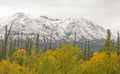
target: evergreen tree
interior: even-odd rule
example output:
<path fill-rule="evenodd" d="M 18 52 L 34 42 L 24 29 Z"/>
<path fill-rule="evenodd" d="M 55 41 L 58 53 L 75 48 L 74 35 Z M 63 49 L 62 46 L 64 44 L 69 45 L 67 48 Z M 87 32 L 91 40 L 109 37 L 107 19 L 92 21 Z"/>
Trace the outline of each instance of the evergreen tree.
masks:
<path fill-rule="evenodd" d="M 99 52 L 102 52 L 103 50 L 103 45 L 100 45 L 99 50 Z"/>
<path fill-rule="evenodd" d="M 74 44 L 75 46 L 76 44 L 76 31 L 75 33 Z"/>
<path fill-rule="evenodd" d="M 32 39 L 27 37 L 26 41 L 25 42 L 25 48 L 27 52 L 26 54 L 28 55 L 32 55 L 31 54 L 32 49 L 31 51 L 32 48 Z"/>
<path fill-rule="evenodd" d="M 39 41 L 39 34 L 37 34 L 36 39 L 36 45 L 35 43 L 36 47 L 36 52 L 38 52 L 40 47 L 39 44 L 40 46 Z"/>
<path fill-rule="evenodd" d="M 19 49 L 20 47 L 20 37 L 18 33 L 18 35 L 17 46 Z"/>
<path fill-rule="evenodd" d="M 25 48 L 27 52 L 26 54 L 28 55 L 28 51 L 29 43 L 28 45 L 29 40 L 28 35 L 25 41 Z"/>
<path fill-rule="evenodd" d="M 4 51 L 4 42 L 2 38 L 1 43 L 1 59 L 3 57 Z"/>
<path fill-rule="evenodd" d="M 84 46 L 83 58 L 85 61 L 87 58 L 87 41 L 85 39 Z"/>
<path fill-rule="evenodd" d="M 29 55 L 31 55 L 32 49 L 32 44 L 33 46 L 32 41 L 32 39 L 30 39 L 29 42 Z"/>
<path fill-rule="evenodd" d="M 114 50 L 113 47 L 114 46 L 112 41 L 111 38 L 111 32 L 108 28 L 107 33 L 107 39 L 105 41 L 104 50 L 106 51 L 110 51 Z"/>
<path fill-rule="evenodd" d="M 12 26 L 12 23 L 10 27 L 8 31 L 8 26 L 6 24 L 5 29 L 5 34 L 4 38 L 5 36 L 4 41 L 4 47 L 3 54 L 3 58 L 6 59 L 8 58 L 8 47 L 7 49 L 8 45 L 8 40 Z"/>
<path fill-rule="evenodd" d="M 88 43 L 87 46 L 88 44 L 87 48 L 88 46 L 87 51 L 87 60 L 90 59 L 92 52 L 91 54 L 90 42 L 88 39 Z"/>
<path fill-rule="evenodd" d="M 114 39 L 112 40 L 111 41 L 111 51 L 115 51 L 116 47 L 115 49 L 115 43 Z"/>
<path fill-rule="evenodd" d="M 117 40 L 117 48 L 116 46 L 118 52 L 120 49 L 120 35 L 118 30 L 118 34 L 116 35 L 118 35 Z"/>
<path fill-rule="evenodd" d="M 48 49 L 46 47 L 46 37 L 45 39 L 46 36 L 44 34 L 44 50 Z"/>
<path fill-rule="evenodd" d="M 52 30 L 50 37 L 50 44 L 49 49 L 52 49 L 52 41 L 53 35 L 52 37 L 53 33 L 52 34 L 53 30 Z"/>
<path fill-rule="evenodd" d="M 12 55 L 13 51 L 13 42 L 11 37 L 10 39 L 10 57 Z"/>
<path fill-rule="evenodd" d="M 13 52 L 17 51 L 16 50 L 16 39 L 14 39 L 13 44 Z"/>

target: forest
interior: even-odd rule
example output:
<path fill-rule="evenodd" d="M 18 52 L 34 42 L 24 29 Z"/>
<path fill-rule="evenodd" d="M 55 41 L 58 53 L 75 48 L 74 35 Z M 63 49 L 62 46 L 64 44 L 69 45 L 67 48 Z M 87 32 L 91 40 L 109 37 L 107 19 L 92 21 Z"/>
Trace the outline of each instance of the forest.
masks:
<path fill-rule="evenodd" d="M 27 37 L 25 41 L 24 47 L 22 47 L 21 39 L 19 37 L 18 40 L 10 38 L 9 36 L 10 34 L 10 29 L 6 28 L 8 27 L 6 26 L 5 36 L 4 36 L 5 38 L 0 41 L 0 74 L 120 74 L 120 35 L 118 31 L 117 39 L 115 40 L 111 38 L 111 32 L 108 28 L 107 32 L 107 36 L 105 40 L 104 39 L 104 44 L 101 46 L 100 46 L 99 50 L 95 51 L 91 49 L 90 42 L 90 40 L 85 40 L 84 49 L 82 49 L 78 46 L 75 43 L 76 43 L 76 39 L 75 38 L 74 44 L 70 43 L 66 44 L 61 42 L 60 45 L 60 47 L 53 50 L 51 47 L 51 40 L 49 49 L 45 49 L 41 51 L 40 48 L 41 47 L 39 43 L 39 34 L 37 34 L 35 40 L 34 39 L 35 43 L 33 46 L 32 42 L 33 43 L 31 38 Z"/>

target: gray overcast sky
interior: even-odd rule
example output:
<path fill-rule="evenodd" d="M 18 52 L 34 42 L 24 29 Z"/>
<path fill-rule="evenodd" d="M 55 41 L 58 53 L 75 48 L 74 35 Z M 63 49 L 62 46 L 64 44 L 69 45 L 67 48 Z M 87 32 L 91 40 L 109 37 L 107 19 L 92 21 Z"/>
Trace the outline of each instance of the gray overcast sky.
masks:
<path fill-rule="evenodd" d="M 92 21 L 104 27 L 105 28 L 110 28 L 115 34 L 116 30 L 120 30 L 120 0 L 0 0 L 0 17 L 3 17 L 12 15 L 16 13 L 17 12 L 21 12 L 37 17 L 41 15 L 53 16 L 54 17 L 59 18 L 76 17 L 82 17 Z"/>

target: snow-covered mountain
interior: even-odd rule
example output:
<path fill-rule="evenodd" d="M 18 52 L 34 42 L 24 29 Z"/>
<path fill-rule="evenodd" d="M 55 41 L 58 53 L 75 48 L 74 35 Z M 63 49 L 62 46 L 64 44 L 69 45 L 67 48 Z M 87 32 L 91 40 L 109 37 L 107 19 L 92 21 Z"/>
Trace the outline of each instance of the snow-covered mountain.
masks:
<path fill-rule="evenodd" d="M 11 36 L 15 37 L 19 35 L 22 35 L 24 37 L 28 36 L 28 35 L 32 37 L 34 37 L 35 34 L 39 33 L 42 40 L 43 36 L 44 37 L 48 39 L 52 38 L 51 37 L 51 35 L 53 39 L 58 40 L 74 40 L 76 35 L 76 39 L 78 40 L 82 38 L 93 40 L 94 39 L 101 39 L 106 37 L 106 30 L 100 26 L 91 22 L 92 21 L 89 21 L 83 18 L 75 18 L 59 19 L 55 19 L 44 16 L 40 16 L 40 17 L 34 19 L 30 17 L 29 17 L 23 13 L 19 12 L 14 15 L 9 17 L 3 18 L 0 19 L 0 36 L 3 37 L 4 35 L 5 29 L 5 25 L 8 25 L 8 29 L 12 23 Z"/>

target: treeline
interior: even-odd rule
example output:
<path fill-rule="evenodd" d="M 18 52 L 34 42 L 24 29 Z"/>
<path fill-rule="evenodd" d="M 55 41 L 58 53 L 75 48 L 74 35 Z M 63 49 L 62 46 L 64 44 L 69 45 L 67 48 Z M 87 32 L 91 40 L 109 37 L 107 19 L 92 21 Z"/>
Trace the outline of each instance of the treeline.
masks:
<path fill-rule="evenodd" d="M 107 32 L 107 36 L 105 40 L 103 45 L 100 47 L 98 51 L 94 51 L 91 47 L 90 40 L 85 40 L 84 43 L 84 49 L 82 49 L 76 45 L 76 34 L 75 32 L 74 44 L 72 43 L 65 44 L 61 42 L 60 43 L 60 47 L 53 50 L 51 45 L 52 43 L 52 35 L 48 49 L 46 48 L 43 50 L 40 49 L 40 38 L 38 33 L 33 41 L 31 38 L 27 37 L 24 41 L 24 46 L 22 40 L 24 40 L 19 38 L 17 39 L 13 39 L 10 37 L 10 33 L 12 26 L 12 24 L 8 30 L 8 27 L 6 26 L 5 36 L 4 40 L 1 40 L 1 44 L 0 49 L 1 53 L 0 72 L 2 74 L 120 74 L 120 36 L 118 31 L 117 40 L 112 39 L 111 32 L 108 28 Z"/>
<path fill-rule="evenodd" d="M 12 23 L 9 29 L 8 28 L 6 24 L 5 28 L 5 32 L 4 39 L 1 39 L 0 42 L 0 58 L 2 59 L 6 59 L 12 55 L 17 49 L 22 48 L 20 49 L 24 49 L 28 52 L 25 54 L 30 55 L 31 55 L 31 53 L 32 49 L 36 49 L 37 52 L 43 52 L 47 50 L 47 49 L 51 49 L 52 51 L 52 41 L 54 38 L 53 39 L 51 34 L 50 38 L 51 37 L 49 41 L 49 43 L 47 43 L 45 35 L 43 39 L 43 44 L 41 45 L 42 42 L 40 42 L 40 38 L 39 34 L 37 34 L 33 37 L 35 38 L 32 38 L 28 36 L 26 38 L 22 38 L 22 35 L 21 38 L 18 34 L 18 37 L 15 38 L 10 35 L 11 33 Z M 111 33 L 109 29 L 107 31 L 107 36 L 105 40 L 103 40 L 104 42 L 104 44 L 100 46 L 99 50 L 97 51 L 115 51 L 119 53 L 120 51 L 120 36 L 118 31 L 117 40 L 111 39 Z M 91 48 L 91 44 L 90 40 L 87 40 L 85 39 L 81 47 L 80 45 L 79 47 L 82 48 L 83 52 L 82 55 L 83 53 L 83 59 L 86 60 L 90 59 L 95 51 L 95 50 Z M 74 41 L 72 43 L 70 42 L 66 43 L 69 44 L 77 45 L 76 33 L 75 31 Z M 60 46 L 62 42 L 63 41 L 59 41 L 59 48 Z M 41 47 L 45 47 L 43 49 L 39 48 Z M 57 43 L 56 41 L 56 45 L 57 47 Z"/>
<path fill-rule="evenodd" d="M 116 40 L 111 38 L 111 32 L 108 28 L 107 32 L 107 36 L 104 44 L 103 47 L 102 45 L 99 51 L 108 51 L 109 52 L 114 51 L 118 53 L 120 53 L 120 35 L 118 30 L 117 39 Z"/>
<path fill-rule="evenodd" d="M 10 35 L 11 33 L 12 23 L 9 29 L 8 28 L 7 24 L 5 27 L 5 34 L 3 40 L 1 37 L 0 42 L 0 57 L 2 61 L 2 59 L 6 59 L 11 56 L 12 56 L 12 54 L 16 51 L 18 50 L 16 49 L 21 49 L 19 48 L 24 49 L 28 52 L 25 54 L 30 55 L 31 55 L 32 48 L 33 49 L 35 49 L 37 53 L 38 52 L 39 52 L 43 51 L 40 49 L 40 43 L 39 34 L 36 34 L 35 37 L 37 38 L 32 38 L 28 36 L 25 38 L 20 37 L 19 35 L 15 38 Z M 51 49 L 51 43 L 50 41 L 50 46 L 49 46 Z"/>

